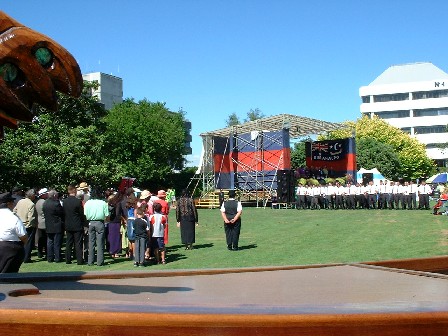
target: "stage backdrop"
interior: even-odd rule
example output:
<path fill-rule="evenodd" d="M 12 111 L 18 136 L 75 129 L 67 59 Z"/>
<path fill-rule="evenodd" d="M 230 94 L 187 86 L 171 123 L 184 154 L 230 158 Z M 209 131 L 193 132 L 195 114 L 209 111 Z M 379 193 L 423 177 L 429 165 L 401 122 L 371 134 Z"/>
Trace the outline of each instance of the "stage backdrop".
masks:
<path fill-rule="evenodd" d="M 246 133 L 239 135 L 232 135 L 228 137 L 214 137 L 214 161 L 215 187 L 225 189 L 256 190 L 271 188 L 277 189 L 277 171 L 280 170 L 290 169 L 291 159 L 289 131 L 285 130 L 256 132 Z"/>
<path fill-rule="evenodd" d="M 321 141 L 309 142 L 306 143 L 306 163 L 309 168 L 313 167 L 318 168 L 326 168 L 333 173 L 334 177 L 343 177 L 350 174 L 356 180 L 356 153 L 355 138 L 347 138 L 345 139 L 341 139 Z"/>

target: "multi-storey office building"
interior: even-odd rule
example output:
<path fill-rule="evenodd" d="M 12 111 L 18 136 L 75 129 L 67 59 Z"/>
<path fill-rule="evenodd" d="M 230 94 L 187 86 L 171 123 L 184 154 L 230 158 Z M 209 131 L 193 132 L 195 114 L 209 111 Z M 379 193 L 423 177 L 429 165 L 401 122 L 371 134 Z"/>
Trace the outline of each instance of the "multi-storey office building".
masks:
<path fill-rule="evenodd" d="M 441 148 L 441 144 L 448 143 L 448 134 L 447 130 L 448 120 L 448 74 L 430 63 L 414 63 L 391 66 L 367 86 L 361 87 L 359 91 L 362 102 L 360 111 L 371 118 L 375 115 L 382 119 L 410 134 L 426 145 L 426 150 L 429 157 L 435 160 L 438 166 L 447 166 L 448 160 L 448 149 Z"/>
<path fill-rule="evenodd" d="M 87 81 L 93 82 L 94 81 L 98 82 L 99 86 L 98 90 L 92 90 L 91 95 L 97 97 L 99 102 L 104 105 L 107 110 L 111 109 L 115 104 L 120 104 L 123 100 L 123 82 L 122 78 L 107 74 L 99 72 L 95 72 L 93 73 L 83 74 L 83 79 Z M 192 154 L 191 141 L 192 143 L 191 128 L 192 126 L 190 120 L 185 120 L 185 124 L 184 124 L 186 132 L 185 137 L 185 155 Z"/>
<path fill-rule="evenodd" d="M 83 79 L 91 82 L 95 81 L 99 83 L 99 88 L 91 92 L 92 96 L 96 96 L 99 102 L 103 104 L 106 109 L 108 110 L 112 108 L 114 104 L 121 103 L 123 95 L 123 80 L 118 77 L 99 72 L 95 72 L 93 73 L 83 74 Z"/>

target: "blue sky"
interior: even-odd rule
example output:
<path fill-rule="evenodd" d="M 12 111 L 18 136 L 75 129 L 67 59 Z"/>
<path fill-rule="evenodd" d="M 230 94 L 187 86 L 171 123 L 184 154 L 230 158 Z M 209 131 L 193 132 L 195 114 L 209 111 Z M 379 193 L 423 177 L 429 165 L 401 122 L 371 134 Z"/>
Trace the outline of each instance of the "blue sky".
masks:
<path fill-rule="evenodd" d="M 448 72 L 448 47 L 445 36 L 448 1 L 378 0 L 303 1 L 299 0 L 97 0 L 59 1 L 12 0 L 2 2 L 1 9 L 23 24 L 52 38 L 68 49 L 76 58 L 83 73 L 99 71 L 121 77 L 124 85 L 124 98 L 144 99 L 164 102 L 171 111 L 185 110 L 187 119 L 192 122 L 193 155 L 189 157 L 190 165 L 197 165 L 202 146 L 201 133 L 225 127 L 225 121 L 230 114 L 236 113 L 242 121 L 250 109 L 259 108 L 265 116 L 286 113 L 337 122 L 359 118 L 359 87 L 367 85 L 391 65 L 427 61 Z"/>

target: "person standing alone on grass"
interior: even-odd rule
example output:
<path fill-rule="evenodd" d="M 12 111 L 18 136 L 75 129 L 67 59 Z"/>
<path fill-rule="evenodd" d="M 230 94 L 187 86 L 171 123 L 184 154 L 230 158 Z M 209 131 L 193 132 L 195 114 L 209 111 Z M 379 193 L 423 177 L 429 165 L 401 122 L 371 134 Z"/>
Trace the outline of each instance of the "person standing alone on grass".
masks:
<path fill-rule="evenodd" d="M 240 201 L 235 201 L 235 190 L 230 190 L 228 194 L 229 199 L 222 204 L 221 209 L 221 214 L 224 221 L 224 228 L 226 236 L 227 247 L 229 250 L 236 251 L 238 250 L 238 246 L 241 227 L 241 220 L 242 206 Z"/>
<path fill-rule="evenodd" d="M 192 250 L 195 242 L 195 227 L 198 222 L 198 214 L 193 199 L 189 195 L 188 191 L 184 189 L 178 201 L 176 209 L 176 213 L 177 227 L 179 227 L 181 232 L 181 241 L 185 246 L 185 250 Z"/>

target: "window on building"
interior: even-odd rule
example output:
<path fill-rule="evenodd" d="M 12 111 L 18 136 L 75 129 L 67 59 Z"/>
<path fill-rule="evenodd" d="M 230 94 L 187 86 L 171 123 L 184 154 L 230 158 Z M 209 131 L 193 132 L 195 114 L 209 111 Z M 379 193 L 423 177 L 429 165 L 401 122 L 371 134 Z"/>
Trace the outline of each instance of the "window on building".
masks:
<path fill-rule="evenodd" d="M 408 110 L 399 110 L 397 111 L 389 111 L 375 112 L 374 114 L 380 118 L 382 119 L 401 118 L 405 118 L 410 117 L 410 111 Z"/>
<path fill-rule="evenodd" d="M 443 115 L 448 115 L 448 108 L 440 108 L 436 109 L 418 109 L 414 110 L 414 117 L 436 116 Z"/>
<path fill-rule="evenodd" d="M 403 127 L 405 128 L 401 128 L 401 129 L 404 133 L 411 134 L 411 127 Z"/>
<path fill-rule="evenodd" d="M 447 160 L 445 159 L 438 159 L 434 160 L 434 161 L 437 167 L 445 167 L 443 168 L 447 167 Z"/>
<path fill-rule="evenodd" d="M 424 91 L 411 93 L 414 100 L 423 99 L 437 98 L 441 98 L 448 97 L 448 90 L 436 90 L 432 91 Z"/>
<path fill-rule="evenodd" d="M 427 149 L 438 148 L 442 149 L 443 147 L 441 143 L 429 143 L 425 145 Z"/>
<path fill-rule="evenodd" d="M 409 100 L 409 94 L 407 93 L 396 93 L 398 94 L 393 94 L 377 95 L 372 98 L 374 98 L 374 102 L 383 102 L 396 101 L 400 101 Z"/>
<path fill-rule="evenodd" d="M 362 96 L 362 103 L 370 103 L 370 96 Z"/>
<path fill-rule="evenodd" d="M 417 134 L 421 134 L 440 133 L 446 133 L 447 131 L 447 126 L 445 125 L 434 125 L 432 126 L 418 126 L 414 127 L 414 133 Z"/>

